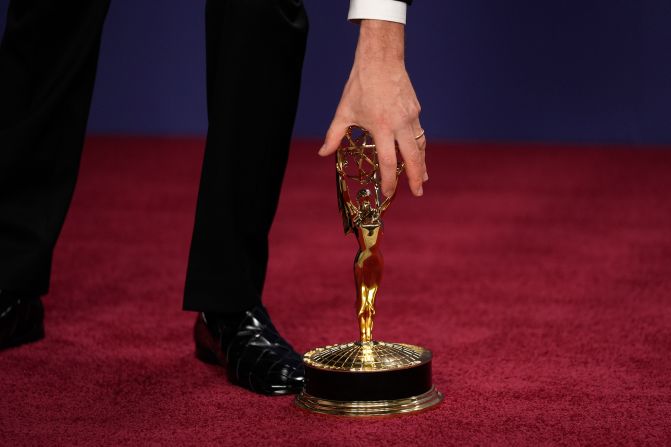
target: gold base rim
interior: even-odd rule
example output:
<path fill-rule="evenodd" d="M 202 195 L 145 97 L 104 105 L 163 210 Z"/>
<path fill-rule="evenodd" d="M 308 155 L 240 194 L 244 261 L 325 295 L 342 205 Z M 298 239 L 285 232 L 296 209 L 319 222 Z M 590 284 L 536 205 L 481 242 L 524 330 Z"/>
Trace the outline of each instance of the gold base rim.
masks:
<path fill-rule="evenodd" d="M 318 398 L 303 391 L 295 398 L 295 405 L 310 412 L 341 416 L 356 417 L 385 416 L 412 413 L 428 409 L 440 403 L 443 399 L 443 395 L 433 385 L 430 390 L 420 395 L 407 398 L 391 400 L 363 401 L 340 401 Z"/>
<path fill-rule="evenodd" d="M 375 340 L 370 342 L 362 342 L 358 341 L 345 343 L 341 343 L 314 348 L 303 355 L 303 361 L 309 367 L 325 371 L 362 372 L 377 373 L 384 371 L 397 371 L 412 368 L 430 362 L 432 358 L 432 354 L 430 350 L 419 346 L 403 343 Z M 353 364 L 349 366 L 330 364 L 329 360 L 321 357 L 329 353 L 338 360 L 351 360 Z M 370 349 L 370 358 L 365 358 L 366 348 Z M 375 349 L 382 349 L 387 351 L 381 353 Z M 377 363 L 384 361 L 381 365 Z"/>

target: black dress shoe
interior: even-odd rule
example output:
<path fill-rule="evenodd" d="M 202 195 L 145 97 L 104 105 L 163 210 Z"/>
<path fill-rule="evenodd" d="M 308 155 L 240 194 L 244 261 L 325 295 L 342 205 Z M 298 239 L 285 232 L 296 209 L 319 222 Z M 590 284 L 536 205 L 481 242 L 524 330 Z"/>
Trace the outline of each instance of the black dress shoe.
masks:
<path fill-rule="evenodd" d="M 43 324 L 44 312 L 42 303 L 40 297 L 19 297 L 6 291 L 0 290 L 0 350 L 6 349 L 42 339 L 44 336 L 44 328 Z"/>
<path fill-rule="evenodd" d="M 280 395 L 296 393 L 302 389 L 304 378 L 304 369 L 301 356 L 281 337 L 273 325 L 265 308 L 259 305 L 248 311 L 234 315 L 210 313 L 199 313 L 194 328 L 194 335 L 196 346 L 196 356 L 204 362 L 225 366 L 231 382 L 261 394 L 270 395 Z"/>

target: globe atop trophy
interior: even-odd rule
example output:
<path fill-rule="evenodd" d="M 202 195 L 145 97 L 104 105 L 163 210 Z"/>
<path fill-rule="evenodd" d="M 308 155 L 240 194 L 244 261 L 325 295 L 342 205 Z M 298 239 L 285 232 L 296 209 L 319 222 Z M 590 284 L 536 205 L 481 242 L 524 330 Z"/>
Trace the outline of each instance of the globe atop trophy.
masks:
<path fill-rule="evenodd" d="M 356 291 L 356 305 L 360 338 L 356 341 L 316 348 L 306 353 L 303 358 L 305 365 L 305 385 L 295 402 L 298 407 L 317 413 L 350 416 L 380 416 L 415 412 L 437 405 L 444 396 L 433 386 L 431 370 L 432 352 L 424 348 L 404 343 L 393 343 L 374 340 L 372 335 L 376 296 L 382 278 L 383 260 L 380 249 L 383 232 L 382 217 L 396 194 L 386 197 L 381 192 L 381 179 L 375 144 L 370 134 L 363 128 L 350 125 L 336 153 L 336 171 L 338 202 L 346 235 L 353 232 L 358 242 L 359 248 L 354 261 L 354 275 Z M 397 178 L 405 168 L 400 160 L 396 169 Z"/>

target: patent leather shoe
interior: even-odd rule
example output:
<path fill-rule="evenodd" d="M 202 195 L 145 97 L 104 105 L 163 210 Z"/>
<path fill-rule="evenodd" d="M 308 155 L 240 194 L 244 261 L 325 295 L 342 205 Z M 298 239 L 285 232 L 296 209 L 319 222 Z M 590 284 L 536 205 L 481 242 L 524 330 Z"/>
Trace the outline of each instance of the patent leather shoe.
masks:
<path fill-rule="evenodd" d="M 0 289 L 0 350 L 2 350 L 42 339 L 44 336 L 44 328 L 43 324 L 44 310 L 40 297 L 27 297 L 19 296 Z"/>
<path fill-rule="evenodd" d="M 224 366 L 227 370 L 228 377 L 231 382 L 258 393 L 268 395 L 282 395 L 300 392 L 304 381 L 304 369 L 301 356 L 280 335 L 272 323 L 266 309 L 259 305 L 250 310 L 236 314 L 199 313 L 196 320 L 194 331 L 197 358 L 208 363 Z"/>

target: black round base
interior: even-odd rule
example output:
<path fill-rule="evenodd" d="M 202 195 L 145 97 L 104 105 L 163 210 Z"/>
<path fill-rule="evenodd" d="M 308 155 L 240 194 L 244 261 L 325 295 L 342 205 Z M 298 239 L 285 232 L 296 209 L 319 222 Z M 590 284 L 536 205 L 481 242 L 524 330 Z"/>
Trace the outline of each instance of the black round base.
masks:
<path fill-rule="evenodd" d="M 321 369 L 306 364 L 304 391 L 309 395 L 324 399 L 342 401 L 369 401 L 402 399 L 421 395 L 432 389 L 431 364 L 431 359 L 418 365 L 400 369 L 367 371 L 344 371 Z"/>

